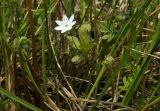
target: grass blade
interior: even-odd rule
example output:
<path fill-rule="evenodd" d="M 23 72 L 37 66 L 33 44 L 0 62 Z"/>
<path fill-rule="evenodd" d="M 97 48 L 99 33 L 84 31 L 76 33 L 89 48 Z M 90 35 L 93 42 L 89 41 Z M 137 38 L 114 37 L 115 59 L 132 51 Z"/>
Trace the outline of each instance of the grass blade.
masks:
<path fill-rule="evenodd" d="M 35 106 L 34 106 L 26 101 L 10 93 L 4 89 L 0 87 L 0 93 L 6 96 L 14 101 L 15 101 L 24 106 L 34 111 L 42 111 L 42 110 L 38 108 Z"/>
<path fill-rule="evenodd" d="M 144 60 L 141 65 L 140 64 L 137 70 L 136 75 L 132 83 L 126 93 L 123 99 L 122 103 L 126 105 L 130 103 L 131 99 L 138 87 L 140 83 L 146 69 L 147 68 L 150 61 L 150 56 L 147 55 L 145 59 Z M 149 49 L 148 54 L 151 54 L 154 52 L 155 48 L 156 47 L 157 47 L 160 41 L 160 36 L 159 38 L 160 34 L 160 21 L 157 25 L 156 32 L 154 36 L 153 35 L 153 40 Z"/>

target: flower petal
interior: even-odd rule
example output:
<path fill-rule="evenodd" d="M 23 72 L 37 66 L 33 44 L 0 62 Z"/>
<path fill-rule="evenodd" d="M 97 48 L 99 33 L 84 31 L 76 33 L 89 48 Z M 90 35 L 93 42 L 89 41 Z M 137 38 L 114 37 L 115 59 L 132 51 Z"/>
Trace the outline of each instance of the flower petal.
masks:
<path fill-rule="evenodd" d="M 64 22 L 59 20 L 54 21 L 59 25 L 64 25 Z"/>
<path fill-rule="evenodd" d="M 63 22 L 68 22 L 68 17 L 65 15 L 63 15 Z"/>
<path fill-rule="evenodd" d="M 61 33 L 63 33 L 67 31 L 67 29 L 65 27 L 62 31 L 61 29 Z"/>
<path fill-rule="evenodd" d="M 65 28 L 61 26 L 58 26 L 53 29 L 58 30 L 63 30 Z"/>
<path fill-rule="evenodd" d="M 74 19 L 74 15 L 72 14 L 73 15 L 69 18 L 68 23 L 72 23 L 73 19 Z"/>
<path fill-rule="evenodd" d="M 77 21 L 74 21 L 69 25 L 73 26 L 76 22 Z"/>

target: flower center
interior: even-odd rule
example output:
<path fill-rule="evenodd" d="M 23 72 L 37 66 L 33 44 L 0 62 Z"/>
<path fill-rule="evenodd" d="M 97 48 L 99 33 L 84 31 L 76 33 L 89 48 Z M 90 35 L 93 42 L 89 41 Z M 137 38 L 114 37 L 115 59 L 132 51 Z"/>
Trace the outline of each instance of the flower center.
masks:
<path fill-rule="evenodd" d="M 66 27 L 70 26 L 66 23 L 65 26 Z"/>

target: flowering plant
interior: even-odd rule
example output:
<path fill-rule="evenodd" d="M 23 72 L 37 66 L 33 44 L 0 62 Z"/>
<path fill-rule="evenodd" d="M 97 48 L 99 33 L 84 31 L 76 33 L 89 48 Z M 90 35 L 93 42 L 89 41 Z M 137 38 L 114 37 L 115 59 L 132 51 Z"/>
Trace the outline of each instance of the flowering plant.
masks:
<path fill-rule="evenodd" d="M 62 20 L 56 20 L 56 22 L 58 25 L 59 26 L 55 27 L 55 30 L 60 30 L 61 32 L 62 33 L 63 33 L 72 29 L 72 26 L 77 22 L 72 20 L 74 20 L 74 15 L 73 15 L 68 19 L 69 18 L 65 15 L 64 14 Z"/>

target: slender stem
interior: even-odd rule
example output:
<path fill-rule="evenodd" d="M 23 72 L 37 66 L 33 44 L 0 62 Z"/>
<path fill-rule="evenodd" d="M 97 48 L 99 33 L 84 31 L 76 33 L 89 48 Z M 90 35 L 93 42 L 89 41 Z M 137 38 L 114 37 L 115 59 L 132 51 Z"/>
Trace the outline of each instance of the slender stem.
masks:
<path fill-rule="evenodd" d="M 32 40 L 32 52 L 33 62 L 33 66 L 34 74 L 36 79 L 35 79 L 38 84 L 39 84 L 39 80 L 38 77 L 39 79 L 39 75 L 38 60 L 37 55 L 36 40 L 35 31 L 35 27 L 34 23 L 35 25 L 33 13 L 32 8 L 33 10 L 33 4 L 32 0 L 27 0 L 27 4 L 28 14 L 28 18 L 30 27 L 30 31 Z"/>

